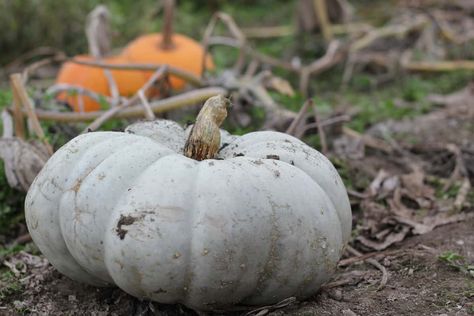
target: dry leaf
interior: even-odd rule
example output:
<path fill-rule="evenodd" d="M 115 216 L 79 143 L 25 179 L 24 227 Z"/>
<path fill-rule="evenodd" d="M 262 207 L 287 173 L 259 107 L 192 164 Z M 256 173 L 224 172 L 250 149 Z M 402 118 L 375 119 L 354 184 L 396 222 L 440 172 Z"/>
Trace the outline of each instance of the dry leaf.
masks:
<path fill-rule="evenodd" d="M 401 230 L 398 232 L 393 232 L 387 235 L 384 241 L 382 242 L 377 242 L 369 239 L 363 236 L 362 235 L 357 237 L 356 240 L 360 242 L 365 246 L 374 250 L 379 251 L 383 250 L 387 248 L 393 244 L 401 241 L 405 239 L 410 230 L 410 228 L 406 226 L 403 226 Z"/>
<path fill-rule="evenodd" d="M 44 144 L 39 142 L 27 142 L 15 137 L 11 138 L 0 138 L 0 159 L 3 159 L 6 177 L 9 184 L 12 187 L 26 192 L 36 176 L 45 164 L 49 157 L 47 150 Z"/>

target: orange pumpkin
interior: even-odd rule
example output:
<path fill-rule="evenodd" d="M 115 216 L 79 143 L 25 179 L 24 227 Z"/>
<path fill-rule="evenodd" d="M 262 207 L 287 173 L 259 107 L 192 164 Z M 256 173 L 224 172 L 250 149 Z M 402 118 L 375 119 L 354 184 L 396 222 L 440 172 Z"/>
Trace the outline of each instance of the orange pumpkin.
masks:
<path fill-rule="evenodd" d="M 164 35 L 158 33 L 154 33 L 141 36 L 130 43 L 126 46 L 121 55 L 127 59 L 130 63 L 153 64 L 165 64 L 185 70 L 198 76 L 202 74 L 202 60 L 204 51 L 201 45 L 194 40 L 186 36 L 179 34 L 172 34 L 172 46 L 169 48 L 164 48 L 162 45 Z M 171 86 L 175 89 L 182 89 L 186 83 L 183 80 L 170 75 L 170 80 Z M 209 55 L 206 60 L 206 68 L 211 70 L 214 66 L 212 60 Z M 144 74 L 145 81 L 150 78 L 153 72 L 147 71 Z"/>
<path fill-rule="evenodd" d="M 202 72 L 202 63 L 204 51 L 202 46 L 194 40 L 184 35 L 173 33 L 173 19 L 175 0 L 163 0 L 164 11 L 164 15 L 162 32 L 140 36 L 126 46 L 122 53 L 123 56 L 132 63 L 163 64 L 182 69 L 194 74 L 200 76 Z M 180 89 L 184 87 L 185 82 L 177 77 L 170 76 L 171 87 L 175 89 Z M 211 69 L 214 65 L 209 55 L 206 60 L 206 68 Z M 144 74 L 147 81 L 151 76 L 152 72 L 149 71 Z"/>
<path fill-rule="evenodd" d="M 174 7 L 174 0 L 164 0 L 165 13 L 163 30 L 161 34 L 156 33 L 142 36 L 127 45 L 119 56 L 102 58 L 100 61 L 111 64 L 165 64 L 185 70 L 198 76 L 202 74 L 202 62 L 204 51 L 200 44 L 194 40 L 181 34 L 172 34 L 172 19 Z M 110 96 L 110 89 L 108 81 L 103 69 L 95 67 L 67 62 L 61 68 L 56 81 L 57 85 L 63 83 L 78 86 L 105 96 Z M 110 70 L 117 86 L 120 95 L 128 97 L 136 93 L 152 76 L 153 71 L 120 70 Z M 85 95 L 60 93 L 56 99 L 66 102 L 76 111 L 95 111 L 100 110 L 100 104 L 95 100 Z M 185 84 L 183 80 L 170 75 L 170 83 L 172 88 L 177 89 L 183 88 Z M 82 55 L 75 58 L 86 61 L 98 60 L 91 56 Z M 209 55 L 206 60 L 206 68 L 210 69 L 214 67 L 211 57 Z M 155 96 L 159 93 L 155 88 L 147 92 L 149 97 Z"/>
<path fill-rule="evenodd" d="M 111 96 L 109 84 L 104 72 L 104 69 L 70 62 L 67 62 L 62 65 L 56 80 L 56 84 L 67 84 L 84 88 L 102 95 L 107 96 Z M 121 96 L 132 96 L 144 84 L 145 78 L 143 72 L 128 70 L 111 70 L 112 76 Z M 100 105 L 97 101 L 90 97 L 85 95 L 81 95 L 77 93 L 69 93 L 63 92 L 57 95 L 58 100 L 68 103 L 76 112 L 86 111 L 97 111 L 101 109 Z M 100 61 L 111 64 L 125 64 L 129 63 L 127 59 L 121 56 L 111 56 Z M 75 56 L 75 59 L 83 61 L 97 61 L 94 57 L 86 55 Z"/>
<path fill-rule="evenodd" d="M 69 62 L 65 62 L 62 66 L 59 72 L 56 80 L 56 84 L 67 84 L 84 88 L 103 95 L 109 95 L 109 90 L 108 83 L 104 73 L 103 69 Z M 88 96 L 76 93 L 72 94 L 67 92 L 63 92 L 57 95 L 58 100 L 68 103 L 76 112 L 85 111 L 95 111 L 100 109 L 100 104 Z M 93 57 L 86 55 L 75 56 L 76 60 L 87 61 L 95 61 Z M 81 107 L 81 98 L 83 102 Z"/>
<path fill-rule="evenodd" d="M 119 91 L 120 96 L 128 97 L 132 96 L 146 83 L 147 79 L 145 72 L 141 71 L 131 70 L 123 70 L 111 69 L 111 72 Z M 108 59 L 108 63 L 113 64 L 131 64 L 130 60 L 124 56 L 120 55 Z M 157 95 L 157 90 L 151 89 L 147 92 L 147 96 L 153 96 Z"/>

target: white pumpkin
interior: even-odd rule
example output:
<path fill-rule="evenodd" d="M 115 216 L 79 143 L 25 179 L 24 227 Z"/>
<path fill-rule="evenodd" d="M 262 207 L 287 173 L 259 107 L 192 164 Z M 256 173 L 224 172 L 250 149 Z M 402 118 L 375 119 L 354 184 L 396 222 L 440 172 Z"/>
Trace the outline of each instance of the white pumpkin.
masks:
<path fill-rule="evenodd" d="M 240 137 L 221 134 L 223 146 L 215 159 L 196 161 L 182 155 L 187 133 L 178 125 L 168 120 L 131 125 L 126 132 L 95 132 L 77 136 L 54 154 L 32 184 L 26 199 L 26 219 L 32 238 L 43 253 L 59 271 L 75 280 L 95 285 L 114 284 L 134 296 L 164 303 L 182 303 L 197 310 L 211 310 L 236 304 L 251 305 L 271 304 L 291 296 L 303 298 L 313 295 L 331 276 L 351 233 L 351 209 L 345 188 L 337 172 L 328 159 L 296 138 L 277 132 L 253 132 Z"/>

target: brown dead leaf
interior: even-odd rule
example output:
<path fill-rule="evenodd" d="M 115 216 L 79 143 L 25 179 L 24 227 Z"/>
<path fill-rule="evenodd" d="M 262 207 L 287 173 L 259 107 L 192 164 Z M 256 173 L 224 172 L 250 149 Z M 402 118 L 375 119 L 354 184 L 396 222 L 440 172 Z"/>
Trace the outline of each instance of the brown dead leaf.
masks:
<path fill-rule="evenodd" d="M 332 281 L 322 286 L 324 290 L 347 285 L 352 285 L 352 286 L 356 285 L 362 281 L 363 281 L 367 274 L 367 271 L 353 270 L 345 273 L 340 274 L 336 276 L 336 278 Z"/>
<path fill-rule="evenodd" d="M 371 236 L 373 236 L 379 232 L 386 227 L 385 222 L 384 224 L 383 220 L 391 215 L 388 209 L 382 205 L 370 199 L 366 199 L 361 202 L 361 208 L 363 211 L 363 225 L 364 229 L 368 231 Z"/>
<path fill-rule="evenodd" d="M 410 230 L 410 228 L 406 226 L 402 226 L 401 230 L 398 232 L 394 232 L 392 231 L 391 233 L 387 234 L 383 242 L 378 242 L 367 238 L 361 235 L 356 238 L 356 240 L 360 242 L 365 246 L 374 250 L 379 251 L 383 250 L 395 243 L 399 242 L 405 239 Z"/>
<path fill-rule="evenodd" d="M 347 135 L 343 135 L 334 140 L 333 145 L 335 154 L 339 157 L 343 157 L 352 160 L 357 160 L 361 159 L 365 157 L 365 146 L 364 141 L 360 138 L 353 138 Z"/>
<path fill-rule="evenodd" d="M 434 189 L 424 184 L 425 174 L 420 168 L 414 168 L 414 170 L 412 173 L 401 176 L 401 181 L 403 186 L 406 190 L 409 195 L 414 199 L 417 197 L 421 197 L 426 198 L 432 200 L 434 199 Z"/>
<path fill-rule="evenodd" d="M 474 103 L 474 82 L 472 82 L 464 88 L 451 94 L 447 95 L 443 95 L 435 94 L 427 96 L 427 99 L 431 102 L 438 105 L 442 105 L 451 106 L 461 104 L 468 104 L 472 106 Z"/>
<path fill-rule="evenodd" d="M 4 261 L 3 264 L 10 269 L 15 276 L 17 277 L 27 272 L 27 270 L 32 269 L 43 268 L 47 266 L 49 262 L 45 258 L 38 256 L 33 255 L 23 251 L 21 251 L 14 255 L 7 260 Z"/>
<path fill-rule="evenodd" d="M 431 231 L 435 228 L 444 225 L 467 220 L 467 219 L 474 218 L 474 213 L 473 212 L 469 213 L 461 213 L 449 216 L 443 213 L 440 213 L 435 216 L 428 216 L 423 219 L 422 223 L 417 222 L 406 218 L 397 217 L 396 219 L 400 222 L 410 226 L 413 228 L 412 233 L 416 235 L 426 234 Z"/>
<path fill-rule="evenodd" d="M 282 78 L 273 75 L 267 79 L 264 84 L 266 88 L 270 89 L 287 96 L 293 97 L 295 94 L 295 92 L 289 81 L 288 81 Z"/>
<path fill-rule="evenodd" d="M 49 157 L 47 149 L 43 143 L 37 142 L 27 142 L 15 137 L 10 138 L 0 138 L 0 159 L 3 159 L 6 177 L 9 184 L 12 187 L 26 192 L 36 176 L 45 164 Z"/>
<path fill-rule="evenodd" d="M 397 216 L 410 219 L 413 217 L 414 211 L 414 210 L 407 207 L 402 201 L 402 190 L 398 187 L 394 192 L 393 197 L 387 200 L 388 204 L 389 204 L 391 213 L 395 214 Z"/>

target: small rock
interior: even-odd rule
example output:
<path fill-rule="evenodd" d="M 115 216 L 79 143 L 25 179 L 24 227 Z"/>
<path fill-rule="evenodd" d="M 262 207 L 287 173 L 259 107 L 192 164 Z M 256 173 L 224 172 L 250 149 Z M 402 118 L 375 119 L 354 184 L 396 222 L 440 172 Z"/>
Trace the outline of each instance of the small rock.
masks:
<path fill-rule="evenodd" d="M 17 300 L 15 300 L 13 303 L 13 304 L 15 308 L 15 309 L 20 310 L 24 309 L 27 305 L 27 304 L 28 303 Z"/>
<path fill-rule="evenodd" d="M 330 291 L 329 290 L 328 294 L 331 298 L 337 301 L 341 301 L 343 296 L 342 291 L 338 289 L 335 289 Z"/>
<path fill-rule="evenodd" d="M 347 310 L 343 310 L 342 313 L 343 316 L 357 316 L 356 312 L 355 314 L 351 309 L 345 309 Z"/>
<path fill-rule="evenodd" d="M 464 245 L 464 241 L 462 240 L 458 240 L 457 239 L 456 244 L 461 246 Z"/>
<path fill-rule="evenodd" d="M 414 271 L 414 269 L 410 268 L 408 272 L 408 275 L 411 275 L 409 276 L 413 275 Z"/>
<path fill-rule="evenodd" d="M 71 302 L 76 302 L 77 300 L 76 296 L 74 295 L 69 295 L 68 297 L 68 301 Z"/>

